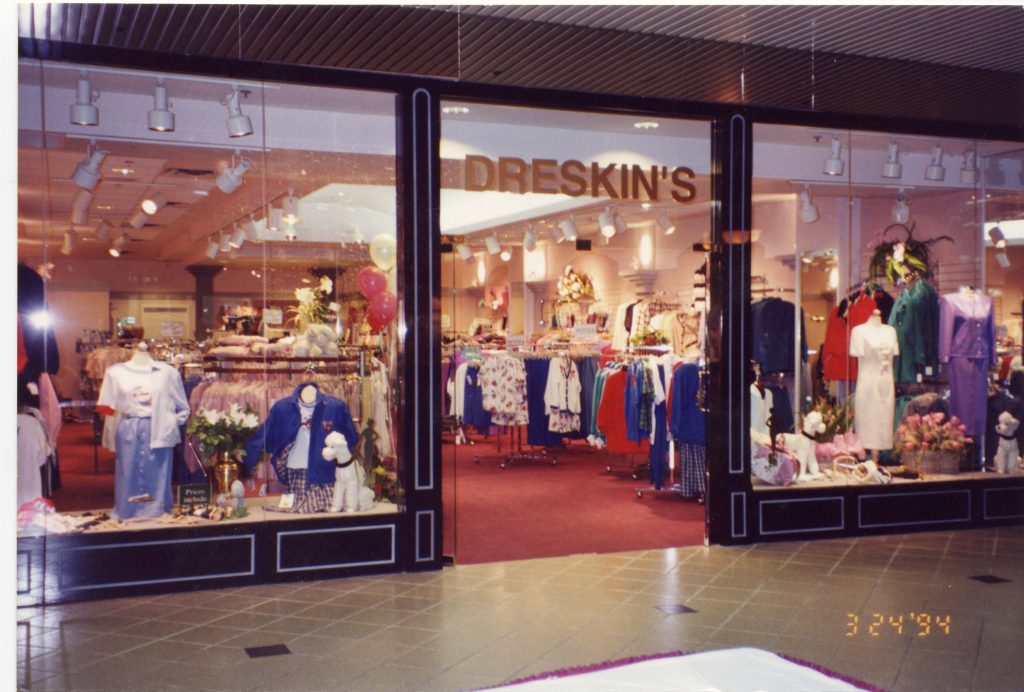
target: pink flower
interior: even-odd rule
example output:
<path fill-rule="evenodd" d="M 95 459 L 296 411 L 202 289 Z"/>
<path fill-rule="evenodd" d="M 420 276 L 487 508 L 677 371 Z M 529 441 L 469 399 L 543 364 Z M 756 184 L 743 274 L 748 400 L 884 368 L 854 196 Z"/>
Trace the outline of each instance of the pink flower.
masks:
<path fill-rule="evenodd" d="M 904 445 L 903 445 L 905 449 L 912 450 L 916 447 L 916 443 L 912 440 L 905 442 Z"/>
<path fill-rule="evenodd" d="M 923 442 L 921 446 L 922 450 L 929 450 L 930 448 L 930 444 L 929 446 L 928 442 Z"/>

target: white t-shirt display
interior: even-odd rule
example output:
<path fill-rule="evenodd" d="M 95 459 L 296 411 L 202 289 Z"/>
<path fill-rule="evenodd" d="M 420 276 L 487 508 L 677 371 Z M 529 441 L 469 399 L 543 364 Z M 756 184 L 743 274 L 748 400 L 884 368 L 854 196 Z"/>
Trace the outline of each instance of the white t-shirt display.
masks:
<path fill-rule="evenodd" d="M 154 449 L 173 447 L 181 441 L 180 426 L 186 423 L 189 413 L 189 406 L 180 375 L 175 367 L 159 361 L 151 361 L 147 364 L 139 364 L 130 361 L 110 366 L 105 372 L 96 406 L 113 409 L 119 418 L 123 416 L 147 417 L 151 419 L 151 432 L 150 447 Z"/>
<path fill-rule="evenodd" d="M 895 386 L 893 368 L 893 359 L 899 352 L 898 336 L 894 327 L 882 323 L 878 316 L 874 316 L 866 322 L 853 328 L 850 336 L 849 355 L 858 357 L 858 375 L 855 396 L 855 415 L 854 426 L 863 448 L 871 450 L 885 450 L 893 448 L 895 401 Z"/>
<path fill-rule="evenodd" d="M 299 407 L 302 424 L 297 432 L 295 440 L 288 454 L 286 467 L 292 469 L 304 469 L 308 468 L 310 440 L 310 425 L 316 403 L 308 404 L 300 402 Z"/>

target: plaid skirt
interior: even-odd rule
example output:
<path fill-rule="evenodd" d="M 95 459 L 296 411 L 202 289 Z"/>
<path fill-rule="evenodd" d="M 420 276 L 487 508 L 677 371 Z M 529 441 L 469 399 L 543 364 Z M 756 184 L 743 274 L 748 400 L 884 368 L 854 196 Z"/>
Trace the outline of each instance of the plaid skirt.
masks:
<path fill-rule="evenodd" d="M 286 492 L 294 495 L 293 506 L 289 509 L 276 509 L 283 512 L 307 514 L 306 513 L 328 512 L 332 502 L 334 483 L 322 484 L 308 484 L 307 479 L 307 469 L 287 468 L 287 460 L 290 447 L 275 459 L 275 467 L 280 477 L 287 482 Z"/>
<path fill-rule="evenodd" d="M 682 497 L 697 497 L 706 494 L 706 458 L 704 445 L 681 443 L 679 447 L 680 457 L 680 484 Z"/>

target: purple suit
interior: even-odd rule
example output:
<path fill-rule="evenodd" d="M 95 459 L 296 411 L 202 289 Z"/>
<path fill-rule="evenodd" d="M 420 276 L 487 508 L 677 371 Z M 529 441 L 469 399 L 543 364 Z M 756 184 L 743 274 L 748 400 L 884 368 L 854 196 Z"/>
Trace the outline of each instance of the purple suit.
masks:
<path fill-rule="evenodd" d="M 951 389 L 950 404 L 951 414 L 957 416 L 966 427 L 967 433 L 971 435 L 980 435 L 985 428 L 988 395 L 987 386 L 989 368 L 996 363 L 995 331 L 992 298 L 981 292 L 947 294 L 940 297 L 939 343 L 939 361 L 948 364 L 947 369 Z"/>

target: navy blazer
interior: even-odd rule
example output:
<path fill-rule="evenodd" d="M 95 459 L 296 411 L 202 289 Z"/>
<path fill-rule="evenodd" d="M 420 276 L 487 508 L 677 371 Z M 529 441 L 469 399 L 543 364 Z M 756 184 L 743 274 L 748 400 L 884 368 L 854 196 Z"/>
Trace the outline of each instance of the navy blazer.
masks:
<path fill-rule="evenodd" d="M 348 407 L 342 400 L 324 394 L 317 388 L 316 400 L 311 421 L 311 428 L 307 474 L 307 484 L 330 484 L 335 482 L 335 465 L 333 461 L 325 460 L 322 454 L 325 438 L 335 430 L 344 435 L 351 450 L 355 450 L 358 438 Z M 272 406 L 267 418 L 256 431 L 246 446 L 246 464 L 249 469 L 253 469 L 265 451 L 269 453 L 276 470 L 278 461 L 284 457 L 293 444 L 301 424 L 299 401 L 300 392 L 307 386 L 317 387 L 311 384 L 299 384 L 290 396 L 278 401 Z"/>

